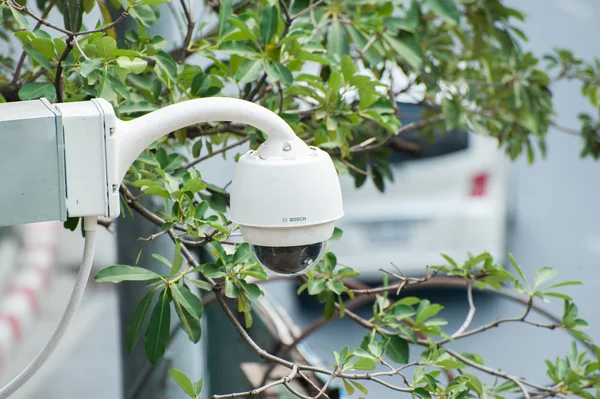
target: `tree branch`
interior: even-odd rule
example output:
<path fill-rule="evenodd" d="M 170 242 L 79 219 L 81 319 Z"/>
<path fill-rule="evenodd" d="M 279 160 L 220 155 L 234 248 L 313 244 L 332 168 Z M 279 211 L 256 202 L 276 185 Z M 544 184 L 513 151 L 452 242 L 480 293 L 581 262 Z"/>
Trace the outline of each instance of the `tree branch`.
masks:
<path fill-rule="evenodd" d="M 324 3 L 324 0 L 318 0 L 310 5 L 310 6 L 291 17 L 292 20 L 294 20 L 314 11 L 317 7 L 323 3 Z"/>
<path fill-rule="evenodd" d="M 444 120 L 444 114 L 439 114 L 428 118 L 421 120 L 417 122 L 413 122 L 402 126 L 395 135 L 393 134 L 389 136 L 385 139 L 377 144 L 369 145 L 357 145 L 349 148 L 349 153 L 359 153 L 373 151 L 379 149 L 388 145 L 390 141 L 394 139 L 398 135 L 405 134 L 413 131 L 425 126 Z"/>
<path fill-rule="evenodd" d="M 85 31 L 74 33 L 74 36 L 79 36 L 86 35 L 99 32 L 106 32 L 106 31 L 111 29 L 128 17 L 129 13 L 129 7 L 122 12 L 122 13 L 117 20 L 116 20 L 109 24 L 104 27 L 96 29 Z"/>
<path fill-rule="evenodd" d="M 459 336 L 465 332 L 470 325 L 476 312 L 476 308 L 474 304 L 473 297 L 473 285 L 470 280 L 467 285 L 467 295 L 469 306 L 469 311 L 463 323 L 460 327 L 452 336 L 453 339 Z"/>
<path fill-rule="evenodd" d="M 73 35 L 73 32 L 66 30 L 48 22 L 48 21 L 32 12 L 27 6 L 21 6 L 17 4 L 14 0 L 9 0 L 8 2 L 9 6 L 15 9 L 20 12 L 23 12 L 30 16 L 34 19 L 39 23 L 48 27 L 56 30 L 67 35 Z"/>
<path fill-rule="evenodd" d="M 26 53 L 27 52 L 23 51 L 20 57 L 15 70 L 13 78 L 10 85 L 16 85 L 20 77 L 20 73 L 26 58 Z M 57 2 L 57 0 L 52 0 L 40 18 L 41 20 L 45 20 Z M 32 31 L 34 31 L 40 28 L 43 22 L 38 21 Z"/>
<path fill-rule="evenodd" d="M 71 51 L 74 45 L 75 38 L 71 34 L 67 39 L 65 48 L 57 62 L 57 67 L 54 85 L 55 87 L 57 102 L 64 102 L 64 91 L 63 68 L 62 62 L 63 63 Z M 69 2 L 67 0 L 66 4 Z"/>
<path fill-rule="evenodd" d="M 188 9 L 185 2 L 187 0 L 180 0 L 187 22 L 187 30 L 186 35 L 183 42 L 182 49 L 181 53 L 179 57 L 179 61 L 181 62 L 185 61 L 186 58 L 190 52 L 189 48 L 192 41 L 194 30 L 196 24 L 194 20 L 193 9 L 193 0 L 190 0 L 190 8 Z"/>
<path fill-rule="evenodd" d="M 223 153 L 229 150 L 242 145 L 248 141 L 249 141 L 250 137 L 249 135 L 241 140 L 238 141 L 230 145 L 213 152 L 212 154 L 208 154 L 193 161 L 182 167 L 185 169 L 188 169 L 200 163 L 221 153 Z"/>
<path fill-rule="evenodd" d="M 278 385 L 286 384 L 286 385 L 296 377 L 298 370 L 298 366 L 294 364 L 291 371 L 287 376 L 280 379 L 264 385 L 258 388 L 248 391 L 244 392 L 227 394 L 223 395 L 213 395 L 212 398 L 215 399 L 223 399 L 234 398 L 258 395 L 265 391 Z"/>

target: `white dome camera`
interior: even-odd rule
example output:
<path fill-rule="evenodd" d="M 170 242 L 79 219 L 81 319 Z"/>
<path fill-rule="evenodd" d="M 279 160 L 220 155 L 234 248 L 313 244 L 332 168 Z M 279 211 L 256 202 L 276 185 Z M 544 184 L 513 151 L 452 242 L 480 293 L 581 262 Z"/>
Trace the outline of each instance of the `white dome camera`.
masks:
<path fill-rule="evenodd" d="M 335 225 L 335 221 L 343 216 L 342 196 L 336 170 L 328 154 L 320 149 L 308 146 L 293 134 L 271 135 L 265 143 L 261 145 L 257 151 L 250 151 L 242 156 L 237 164 L 231 190 L 231 220 L 239 225 L 244 240 L 250 244 L 255 258 L 263 266 L 278 274 L 292 276 L 302 274 L 318 262 L 324 253 L 327 241 L 332 235 Z"/>
<path fill-rule="evenodd" d="M 235 223 L 239 224 L 242 236 L 252 247 L 255 257 L 260 264 L 276 273 L 287 275 L 302 274 L 319 261 L 325 249 L 325 243 L 332 235 L 336 220 L 343 216 L 342 198 L 340 185 L 336 170 L 331 159 L 327 153 L 315 147 L 309 147 L 299 139 L 289 125 L 275 113 L 259 105 L 245 101 L 231 98 L 207 98 L 187 101 L 169 106 L 128 122 L 116 121 L 116 140 L 118 167 L 118 184 L 137 157 L 150 143 L 167 133 L 195 123 L 221 121 L 229 121 L 251 125 L 263 131 L 269 138 L 255 151 L 250 151 L 239 159 L 231 188 L 231 208 L 230 219 Z"/>

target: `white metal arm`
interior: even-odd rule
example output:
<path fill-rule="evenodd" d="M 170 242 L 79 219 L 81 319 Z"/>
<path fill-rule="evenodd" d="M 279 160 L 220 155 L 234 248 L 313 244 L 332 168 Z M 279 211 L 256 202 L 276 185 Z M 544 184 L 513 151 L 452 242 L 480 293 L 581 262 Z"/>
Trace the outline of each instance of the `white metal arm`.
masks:
<path fill-rule="evenodd" d="M 261 149 L 261 156 L 279 156 L 285 159 L 289 159 L 309 151 L 308 147 L 299 139 L 287 123 L 275 113 L 259 105 L 239 99 L 221 97 L 196 99 L 177 103 L 155 111 L 131 121 L 117 121 L 116 133 L 118 152 L 118 168 L 120 180 L 122 179 L 132 163 L 150 144 L 166 134 L 185 127 L 199 123 L 218 122 L 235 122 L 249 125 L 259 129 L 269 136 L 269 140 Z M 282 147 L 291 144 L 292 150 L 282 151 Z"/>

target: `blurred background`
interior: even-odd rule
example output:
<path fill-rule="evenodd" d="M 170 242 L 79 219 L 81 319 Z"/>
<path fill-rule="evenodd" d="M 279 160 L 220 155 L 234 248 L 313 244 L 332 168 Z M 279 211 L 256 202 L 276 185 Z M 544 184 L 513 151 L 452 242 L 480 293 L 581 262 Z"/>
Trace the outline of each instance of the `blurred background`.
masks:
<path fill-rule="evenodd" d="M 599 163 L 579 159 L 581 144 L 579 137 L 553 131 L 549 132 L 547 157 L 529 166 L 524 158 L 510 164 L 488 139 L 465 134 L 437 142 L 418 162 L 399 155 L 395 162 L 395 184 L 388 186 L 385 196 L 367 184 L 357 191 L 343 180 L 346 217 L 340 226 L 345 232 L 343 240 L 335 244 L 339 259 L 362 271 L 367 280 L 391 262 L 408 274 L 418 275 L 426 264 L 440 263 L 439 251 L 463 258 L 467 251 L 489 250 L 502 261 L 510 251 L 531 277 L 536 268 L 547 265 L 558 269 L 560 279 L 581 280 L 586 284 L 569 290 L 579 308 L 581 317 L 591 324 L 590 336 L 600 340 L 600 313 L 595 310 L 600 272 L 600 206 Z M 0 230 L 0 315 L 0 369 L 0 384 L 17 374 L 45 343 L 60 317 L 72 287 L 83 246 L 80 231 L 68 232 L 61 224 L 48 223 Z M 82 306 L 53 358 L 14 398 L 105 398 L 142 397 L 137 392 L 122 393 L 130 380 L 148 378 L 145 364 L 123 363 L 119 304 L 115 285 L 99 285 L 90 281 Z M 599 57 L 600 47 L 598 43 L 600 4 L 597 0 L 508 0 L 507 4 L 525 11 L 529 18 L 522 28 L 531 40 L 525 47 L 538 54 L 556 47 L 568 47 L 581 58 Z M 451 345 L 458 350 L 479 353 L 489 365 L 541 382 L 545 380 L 543 361 L 567 352 L 571 338 L 561 332 L 541 331 L 529 326 L 504 326 Z M 339 350 L 341 343 L 357 346 L 365 332 L 347 320 L 337 320 L 307 339 L 311 350 L 327 364 L 333 363 L 332 350 Z M 101 228 L 95 270 L 122 261 L 125 253 L 135 259 L 140 245 L 130 223 L 120 230 L 120 236 Z M 267 291 L 280 302 L 300 328 L 308 325 L 321 315 L 322 309 L 301 301 L 295 296 L 296 283 L 283 281 L 267 284 Z M 448 331 L 458 328 L 468 311 L 465 291 L 432 289 L 416 293 L 445 306 L 441 315 L 450 321 Z M 559 126 L 575 126 L 577 113 L 587 111 L 576 86 L 563 81 L 555 85 L 554 94 Z M 522 307 L 498 298 L 476 296 L 477 313 L 473 325 L 522 314 Z M 201 348 L 190 356 L 183 345 L 169 349 L 172 360 L 202 376 L 204 368 Z M 208 182 L 225 184 L 232 177 L 232 163 L 212 159 L 201 172 Z M 369 397 L 390 397 L 385 389 L 369 385 Z M 562 305 L 558 300 L 549 307 L 560 315 Z M 367 316 L 369 308 L 358 312 Z"/>

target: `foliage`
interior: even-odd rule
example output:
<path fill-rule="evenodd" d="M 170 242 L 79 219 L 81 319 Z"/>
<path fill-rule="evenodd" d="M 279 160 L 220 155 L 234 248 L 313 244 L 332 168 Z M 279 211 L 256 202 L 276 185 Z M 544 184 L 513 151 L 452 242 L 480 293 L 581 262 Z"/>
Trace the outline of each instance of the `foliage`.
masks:
<path fill-rule="evenodd" d="M 582 156 L 600 157 L 599 114 L 579 114 L 580 128 L 571 129 L 555 125 L 552 85 L 559 80 L 579 81 L 582 94 L 597 112 L 600 108 L 600 61 L 584 62 L 566 48 L 539 57 L 525 49 L 526 37 L 519 27 L 525 15 L 497 0 L 277 0 L 204 0 L 202 22 L 194 19 L 194 0 L 172 4 L 184 38 L 175 46 L 149 29 L 159 24 L 165 0 L 36 0 L 0 0 L 1 37 L 9 51 L 0 57 L 0 101 L 28 100 L 45 97 L 53 101 L 79 101 L 101 96 L 111 102 L 121 119 L 133 118 L 178 101 L 220 95 L 235 96 L 264 105 L 282 116 L 302 139 L 329 152 L 339 172 L 352 175 L 359 187 L 370 177 L 381 191 L 393 177 L 388 158 L 409 133 L 433 138 L 434 131 L 450 134 L 458 128 L 493 137 L 512 160 L 524 154 L 532 163 L 536 148 L 544 155 L 546 133 L 552 128 L 582 136 Z M 396 297 L 407 286 L 421 283 L 432 276 L 413 280 L 386 270 L 381 288 L 357 288 L 352 267 L 340 267 L 334 254 L 328 252 L 320 264 L 307 274 L 300 288 L 324 304 L 324 318 L 348 317 L 369 331 L 357 349 L 346 346 L 334 354 L 334 370 L 311 368 L 315 372 L 341 379 L 349 394 L 368 394 L 360 380 L 370 380 L 419 398 L 505 397 L 520 391 L 526 397 L 568 396 L 594 397 L 594 389 L 600 388 L 599 365 L 600 349 L 592 344 L 572 298 L 558 289 L 578 282 L 547 283 L 557 274 L 552 268 L 541 268 L 530 285 L 517 262 L 511 258 L 513 273 L 495 262 L 487 252 L 459 264 L 449 257 L 432 272 L 453 276 L 464 283 L 472 307 L 459 331 L 445 332 L 441 306 L 413 296 Z M 240 332 L 244 330 L 227 306 L 234 302 L 249 328 L 252 323 L 252 305 L 263 293 L 258 284 L 269 277 L 252 258 L 249 246 L 230 242 L 238 227 L 227 220 L 228 195 L 226 189 L 206 182 L 194 167 L 212 156 L 232 154 L 245 142 L 255 149 L 264 139 L 263 134 L 234 123 L 191 126 L 153 144 L 132 166 L 121 189 L 124 203 L 160 227 L 176 243 L 174 259 L 153 256 L 167 267 L 163 273 L 150 272 L 143 266 L 114 265 L 96 274 L 99 282 L 139 281 L 149 290 L 136 308 L 124 337 L 130 352 L 142 336 L 148 361 L 156 364 L 165 353 L 171 333 L 171 310 L 176 312 L 182 329 L 194 343 L 200 341 L 203 300 L 217 299 Z M 539 385 L 487 366 L 478 354 L 452 352 L 445 344 L 503 324 L 520 322 L 542 328 L 565 330 L 589 349 L 580 353 L 575 345 L 567 356 L 546 364 L 551 385 Z M 475 309 L 472 303 L 472 290 L 503 293 L 509 287 L 522 297 L 524 315 L 469 329 Z M 563 316 L 546 326 L 527 319 L 539 302 L 555 298 L 564 301 Z M 400 124 L 404 104 L 397 100 L 408 97 L 424 108 L 419 123 Z M 170 370 L 174 379 L 189 397 L 198 398 L 204 381 L 193 382 L 180 370 Z M 263 352 L 262 357 L 291 369 L 291 375 L 272 384 L 284 385 L 308 367 Z M 133 187 L 142 195 L 160 199 L 165 206 L 157 214 L 146 210 L 129 189 Z M 374 305 L 371 319 L 362 319 L 348 305 L 366 296 Z M 199 264 L 188 249 L 208 246 L 214 263 Z M 416 369 L 411 383 L 402 373 L 407 367 Z M 479 378 L 481 372 L 497 378 L 493 385 Z M 60 26 L 47 21 L 52 15 L 63 16 Z M 259 348 L 248 335 L 241 335 L 254 349 Z M 389 370 L 371 373 L 379 363 Z M 200 300 L 198 289 L 212 293 Z M 397 378 L 403 385 L 394 385 L 389 377 Z"/>

